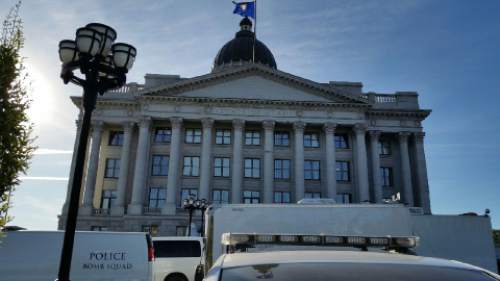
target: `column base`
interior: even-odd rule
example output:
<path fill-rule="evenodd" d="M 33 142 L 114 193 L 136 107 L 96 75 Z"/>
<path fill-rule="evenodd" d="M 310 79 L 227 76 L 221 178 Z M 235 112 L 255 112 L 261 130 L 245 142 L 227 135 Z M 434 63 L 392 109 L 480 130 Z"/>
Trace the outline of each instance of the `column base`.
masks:
<path fill-rule="evenodd" d="M 167 203 L 162 209 L 161 211 L 162 215 L 175 215 L 176 213 L 176 207 L 175 203 Z"/>
<path fill-rule="evenodd" d="M 92 215 L 93 207 L 90 205 L 83 205 L 85 206 L 80 206 L 78 213 L 79 215 L 84 216 L 88 216 Z"/>
<path fill-rule="evenodd" d="M 122 206 L 114 206 L 116 207 L 112 207 L 110 211 L 111 216 L 123 216 L 125 213 L 125 208 Z"/>
<path fill-rule="evenodd" d="M 128 204 L 127 213 L 129 215 L 142 215 L 143 207 L 142 205 L 136 204 L 130 204 L 129 206 Z"/>

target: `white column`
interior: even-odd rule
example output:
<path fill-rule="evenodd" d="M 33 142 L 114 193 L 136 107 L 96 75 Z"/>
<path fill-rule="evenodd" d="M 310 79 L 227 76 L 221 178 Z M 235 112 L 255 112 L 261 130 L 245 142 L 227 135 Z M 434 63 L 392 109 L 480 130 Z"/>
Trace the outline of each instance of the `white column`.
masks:
<path fill-rule="evenodd" d="M 369 202 L 369 186 L 368 182 L 367 155 L 365 138 L 366 130 L 366 125 L 362 124 L 355 124 L 354 129 L 356 140 L 356 164 L 357 176 L 358 198 L 360 203 L 365 202 Z"/>
<path fill-rule="evenodd" d="M 417 174 L 418 192 L 419 196 L 418 200 L 420 208 L 421 206 L 426 214 L 431 214 L 430 203 L 430 199 L 428 181 L 427 172 L 426 161 L 424 149 L 424 140 L 425 132 L 418 132 L 414 134 L 415 144 L 415 163 L 416 165 L 415 170 Z"/>
<path fill-rule="evenodd" d="M 336 123 L 326 123 L 324 126 L 325 137 L 326 143 L 325 145 L 326 149 L 326 168 L 327 190 L 327 198 L 331 198 L 335 200 L 337 193 L 336 170 L 336 159 L 335 140 L 334 133 L 335 135 Z"/>
<path fill-rule="evenodd" d="M 233 148 L 232 171 L 232 189 L 231 194 L 232 199 L 231 203 L 236 204 L 241 203 L 242 183 L 242 169 L 243 153 L 242 149 L 243 143 L 243 129 L 245 124 L 244 120 L 239 119 L 235 119 L 233 122 L 233 137 L 234 135 L 233 144 Z"/>
<path fill-rule="evenodd" d="M 264 203 L 273 203 L 273 175 L 274 167 L 273 158 L 274 136 L 274 130 L 275 122 L 271 120 L 263 121 L 264 135 L 264 164 L 263 168 L 264 180 Z"/>
<path fill-rule="evenodd" d="M 403 199 L 404 203 L 410 206 L 414 206 L 413 193 L 411 174 L 411 169 L 409 156 L 408 145 L 408 140 L 409 132 L 399 132 L 399 145 L 401 158 L 402 174 L 402 183 L 403 183 L 402 187 Z"/>
<path fill-rule="evenodd" d="M 383 192 L 381 184 L 380 173 L 380 153 L 378 147 L 380 131 L 369 131 L 370 139 L 371 164 L 372 174 L 372 184 L 373 188 L 374 200 L 377 203 L 382 203 L 383 197 Z"/>
<path fill-rule="evenodd" d="M 295 153 L 295 199 L 296 201 L 300 200 L 304 198 L 304 193 L 305 189 L 304 184 L 304 154 L 303 135 L 305 127 L 305 122 L 295 122 L 293 125 L 294 131 Z"/>
<path fill-rule="evenodd" d="M 62 213 L 63 215 L 67 214 L 69 202 L 70 200 L 72 187 L 73 183 L 74 173 L 74 168 L 76 164 L 76 158 L 79 141 L 80 136 L 81 120 L 79 119 L 80 120 L 76 120 L 76 129 L 77 127 L 73 151 L 71 164 L 70 169 L 70 173 L 68 182 L 67 189 L 66 199 L 62 209 Z"/>
<path fill-rule="evenodd" d="M 80 209 L 80 214 L 85 215 L 91 215 L 93 207 L 93 202 L 97 173 L 101 141 L 103 126 L 102 122 L 98 121 L 93 124 L 92 129 L 92 140 L 91 149 L 87 171 L 87 178 L 86 178 L 84 195 L 82 207 Z"/>
<path fill-rule="evenodd" d="M 201 165 L 200 170 L 200 186 L 199 199 L 209 199 L 210 179 L 212 175 L 210 167 L 211 161 L 212 139 L 212 131 L 214 120 L 210 118 L 202 119 L 203 134 L 202 145 Z"/>
<path fill-rule="evenodd" d="M 181 140 L 182 136 L 181 132 L 182 128 L 182 118 L 173 117 L 175 118 L 170 118 L 172 133 L 170 146 L 169 165 L 167 184 L 167 193 L 166 204 L 162 210 L 162 214 L 175 214 L 176 210 L 176 196 L 178 191 L 178 187 L 179 169 L 182 165 L 180 160 L 181 148 Z"/>
<path fill-rule="evenodd" d="M 134 176 L 132 188 L 132 197 L 131 202 L 128 206 L 128 210 L 127 213 L 131 215 L 141 215 L 143 210 L 143 199 L 144 191 L 146 188 L 146 177 L 149 155 L 150 135 L 150 131 L 151 119 L 147 117 L 140 120 L 139 131 L 139 138 L 137 148 L 135 163 Z"/>
<path fill-rule="evenodd" d="M 117 184 L 117 195 L 116 204 L 111 209 L 111 215 L 118 216 L 124 215 L 125 211 L 125 202 L 127 182 L 128 177 L 129 173 L 130 155 L 131 144 L 132 132 L 135 123 L 131 122 L 125 122 L 123 125 L 124 137 L 120 161 L 120 172 Z"/>

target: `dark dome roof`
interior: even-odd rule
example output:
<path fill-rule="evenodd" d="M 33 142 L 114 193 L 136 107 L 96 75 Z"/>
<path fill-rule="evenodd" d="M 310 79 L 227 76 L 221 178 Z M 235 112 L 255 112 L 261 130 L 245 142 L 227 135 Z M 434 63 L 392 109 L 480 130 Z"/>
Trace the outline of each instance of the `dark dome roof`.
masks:
<path fill-rule="evenodd" d="M 236 63 L 241 61 L 252 62 L 253 54 L 254 34 L 251 30 L 252 22 L 246 17 L 240 22 L 241 30 L 237 32 L 235 38 L 228 42 L 220 49 L 214 61 L 214 69 L 225 64 Z M 260 41 L 256 39 L 255 46 L 255 62 L 260 63 L 275 69 L 277 68 L 274 57 L 270 50 Z"/>

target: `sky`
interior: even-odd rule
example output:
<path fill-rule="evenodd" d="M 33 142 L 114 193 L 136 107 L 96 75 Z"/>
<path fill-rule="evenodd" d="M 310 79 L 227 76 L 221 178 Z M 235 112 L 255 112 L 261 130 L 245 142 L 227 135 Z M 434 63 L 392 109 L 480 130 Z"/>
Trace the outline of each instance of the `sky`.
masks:
<path fill-rule="evenodd" d="M 364 91 L 391 93 L 408 90 L 419 92 L 420 107 L 433 111 L 423 124 L 426 133 L 425 142 L 432 210 L 436 214 L 458 214 L 471 211 L 483 215 L 485 208 L 490 208 L 493 227 L 500 229 L 500 73 L 500 2 L 496 0 L 404 0 L 308 0 L 258 0 L 257 37 L 272 50 L 280 70 L 320 82 L 337 81 L 358 81 L 364 83 Z M 214 57 L 222 45 L 234 37 L 241 17 L 232 14 L 233 5 L 230 0 L 67 1 L 55 0 L 24 0 L 20 12 L 24 22 L 25 46 L 22 52 L 31 80 L 30 92 L 33 102 L 29 114 L 35 125 L 36 144 L 39 148 L 32 160 L 30 168 L 13 195 L 12 224 L 32 229 L 56 229 L 58 216 L 65 198 L 76 128 L 77 110 L 68 97 L 81 94 L 81 89 L 73 85 L 64 85 L 59 76 L 58 42 L 63 39 L 73 39 L 76 29 L 90 22 L 100 22 L 114 27 L 118 33 L 118 41 L 130 43 L 138 49 L 138 55 L 134 67 L 128 75 L 128 81 L 143 83 L 145 73 L 178 74 L 186 78 L 209 73 Z M 4 18 L 17 1 L 1 0 L 0 17 Z"/>

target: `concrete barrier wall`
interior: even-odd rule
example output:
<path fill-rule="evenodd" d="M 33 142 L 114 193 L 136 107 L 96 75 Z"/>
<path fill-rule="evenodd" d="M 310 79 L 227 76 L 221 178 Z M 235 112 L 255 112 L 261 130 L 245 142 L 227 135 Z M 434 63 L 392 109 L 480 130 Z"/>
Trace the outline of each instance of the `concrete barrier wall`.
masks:
<path fill-rule="evenodd" d="M 456 260 L 468 263 L 496 272 L 497 268 L 494 248 L 493 243 L 490 218 L 479 216 L 457 216 L 435 215 L 429 216 L 412 216 L 412 227 L 413 235 L 420 236 L 420 242 L 419 246 L 416 250 L 417 254 L 424 256 L 436 257 Z"/>

